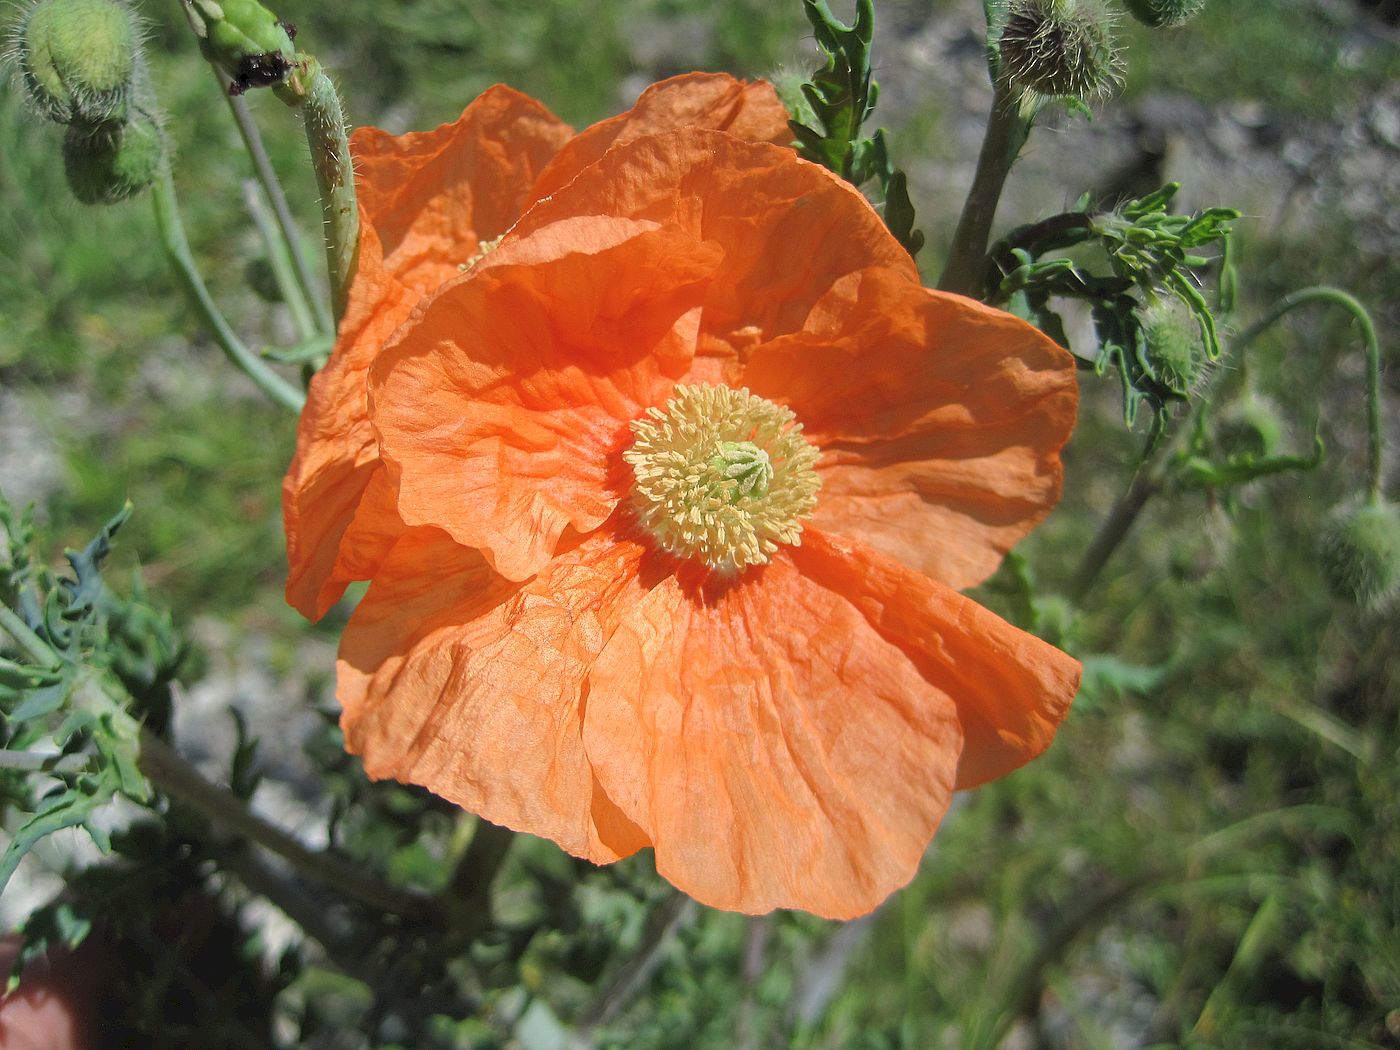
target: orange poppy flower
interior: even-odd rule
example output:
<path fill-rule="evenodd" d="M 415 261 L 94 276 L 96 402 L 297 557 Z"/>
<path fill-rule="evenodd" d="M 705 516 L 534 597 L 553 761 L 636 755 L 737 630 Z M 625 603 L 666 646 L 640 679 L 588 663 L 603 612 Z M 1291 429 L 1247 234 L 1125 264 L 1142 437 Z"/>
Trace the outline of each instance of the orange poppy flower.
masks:
<path fill-rule="evenodd" d="M 570 852 L 603 864 L 652 846 L 659 873 L 705 904 L 754 913 L 789 906 L 840 919 L 867 912 L 911 877 L 954 791 L 1014 770 L 1047 746 L 1078 685 L 1078 663 L 956 593 L 982 579 L 1059 498 L 1059 451 L 1073 426 L 1076 398 L 1071 358 L 1028 324 L 969 300 L 923 289 L 915 267 L 859 193 L 788 149 L 706 127 L 630 135 L 625 119 L 559 150 L 570 176 L 534 175 L 537 193 L 493 249 L 442 194 L 403 190 L 394 229 L 465 229 L 401 252 L 371 221 L 337 354 L 313 392 L 287 491 L 293 600 L 316 613 L 357 573 L 373 581 L 343 635 L 337 681 L 347 743 L 372 775 L 414 782 L 498 824 L 549 837 Z M 414 158 L 395 184 L 436 185 Z"/>
<path fill-rule="evenodd" d="M 689 74 L 652 85 L 629 111 L 576 134 L 538 102 L 502 85 L 491 88 L 470 104 L 457 121 L 427 132 L 393 136 L 374 128 L 359 128 L 351 137 L 362 231 L 357 269 L 336 345 L 328 365 L 313 379 L 299 428 L 296 454 L 284 484 L 284 515 L 289 551 L 288 601 L 309 618 L 318 619 L 341 597 L 349 581 L 368 579 L 397 534 L 392 488 L 379 459 L 367 415 L 365 373 L 379 349 L 425 294 L 461 272 L 462 265 L 503 234 L 531 204 L 558 189 L 609 148 L 644 135 L 684 126 L 712 128 L 755 141 L 789 142 L 786 111 L 769 84 L 740 82 L 725 74 Z"/>

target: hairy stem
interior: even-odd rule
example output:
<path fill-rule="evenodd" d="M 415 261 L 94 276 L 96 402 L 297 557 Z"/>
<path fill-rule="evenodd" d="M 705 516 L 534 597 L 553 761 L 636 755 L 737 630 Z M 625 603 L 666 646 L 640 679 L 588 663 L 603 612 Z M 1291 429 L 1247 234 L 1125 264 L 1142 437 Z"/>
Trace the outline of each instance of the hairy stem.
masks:
<path fill-rule="evenodd" d="M 986 257 L 992 226 L 1006 179 L 1030 131 L 1032 121 L 1022 115 L 1018 101 L 1002 78 L 995 83 L 990 113 L 975 172 L 954 236 L 947 262 L 938 282 L 939 289 L 980 298 L 983 292 Z"/>
<path fill-rule="evenodd" d="M 319 329 L 326 332 L 334 331 L 334 323 L 324 299 L 318 291 L 303 251 L 297 227 L 281 184 L 269 158 L 246 100 L 243 96 L 230 96 L 224 88 L 225 82 L 217 68 L 210 65 L 226 99 L 253 167 L 255 175 L 270 204 L 294 274 L 302 308 L 314 307 Z M 311 337 L 303 332 L 303 339 Z"/>
<path fill-rule="evenodd" d="M 227 357 L 275 402 L 299 413 L 305 399 L 304 395 L 246 347 L 232 330 L 214 302 L 193 260 L 180 215 L 172 177 L 168 166 L 163 168 L 151 189 L 156 223 L 162 247 L 194 306 Z"/>
<path fill-rule="evenodd" d="M 342 108 L 334 85 L 315 59 L 308 59 L 306 70 L 309 85 L 300 105 L 314 172 L 320 193 L 334 315 L 337 322 L 343 317 L 358 250 L 359 224 L 352 165 Z"/>

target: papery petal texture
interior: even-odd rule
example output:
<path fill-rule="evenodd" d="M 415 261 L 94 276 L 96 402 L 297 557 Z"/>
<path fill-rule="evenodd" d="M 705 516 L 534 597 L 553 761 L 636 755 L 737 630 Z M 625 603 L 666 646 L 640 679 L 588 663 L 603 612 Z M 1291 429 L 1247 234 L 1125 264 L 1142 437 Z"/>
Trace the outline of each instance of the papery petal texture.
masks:
<path fill-rule="evenodd" d="M 1062 475 L 1060 452 L 1073 429 L 1077 403 L 1075 368 L 1068 354 L 1024 321 L 961 296 L 931 292 L 892 268 L 871 268 L 844 277 L 814 306 L 801 331 L 756 348 L 738 378 L 754 392 L 789 406 L 803 423 L 807 437 L 822 450 L 822 491 L 814 525 L 866 543 L 959 589 L 976 585 L 996 569 L 1007 551 L 1041 521 L 1059 499 Z"/>
<path fill-rule="evenodd" d="M 841 920 L 868 912 L 912 877 L 955 792 L 1009 773 L 1048 748 L 1079 685 L 1079 663 L 957 593 L 985 578 L 1059 499 L 1062 449 L 1074 425 L 1077 391 L 1072 357 L 1027 323 L 968 299 L 924 289 L 916 266 L 860 192 L 788 148 L 787 116 L 770 86 L 696 73 L 654 85 L 628 112 L 575 135 L 539 104 L 506 88 L 490 89 L 452 124 L 418 135 L 356 134 L 364 231 L 350 305 L 330 363 L 314 381 L 283 495 L 292 568 L 288 597 L 309 615 L 321 615 L 354 578 L 372 581 L 343 634 L 337 675 L 346 741 L 370 775 L 416 783 L 492 822 L 550 838 L 572 854 L 605 864 L 651 846 L 659 873 L 704 904 L 755 914 L 786 906 Z"/>
<path fill-rule="evenodd" d="M 283 512 L 290 568 L 287 589 L 287 601 L 309 618 L 318 619 L 341 597 L 349 581 L 368 578 L 402 528 L 396 509 L 396 493 L 385 473 L 369 418 L 366 389 L 369 366 L 392 334 L 409 315 L 418 297 L 408 292 L 384 267 L 379 242 L 372 226 L 363 223 L 357 270 L 334 355 L 312 380 L 298 427 L 296 452 L 283 484 Z"/>
<path fill-rule="evenodd" d="M 676 231 L 626 219 L 587 218 L 563 221 L 501 248 L 482 271 L 441 291 L 373 364 L 371 390 L 381 451 L 398 478 L 400 514 L 412 525 L 436 525 L 465 545 L 480 548 L 497 570 L 516 580 L 534 574 L 548 559 L 565 528 L 591 531 L 610 516 L 623 490 L 617 474 L 622 450 L 630 442 L 629 422 L 665 395 L 690 364 L 695 338 L 695 312 L 720 251 Z"/>
<path fill-rule="evenodd" d="M 621 602 L 631 599 L 642 550 L 601 536 L 561 556 L 529 584 L 514 584 L 490 570 L 482 557 L 434 529 L 418 529 L 403 537 L 348 624 L 341 645 L 337 683 L 348 749 L 362 756 L 369 776 L 413 782 L 498 824 L 551 838 L 569 852 L 602 863 L 634 853 L 646 840 L 597 787 L 582 744 L 583 681 Z"/>

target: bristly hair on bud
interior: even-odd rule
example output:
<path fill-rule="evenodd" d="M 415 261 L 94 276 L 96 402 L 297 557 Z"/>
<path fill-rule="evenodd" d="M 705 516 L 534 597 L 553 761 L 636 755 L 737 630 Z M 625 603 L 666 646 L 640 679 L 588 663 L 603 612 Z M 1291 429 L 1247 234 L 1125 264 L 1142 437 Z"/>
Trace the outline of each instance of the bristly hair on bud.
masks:
<path fill-rule="evenodd" d="M 1188 398 L 1205 374 L 1208 364 L 1207 353 L 1197 326 L 1185 308 L 1174 298 L 1162 298 L 1151 302 L 1139 311 L 1138 319 L 1142 334 L 1140 362 L 1148 374 L 1160 386 L 1162 395 L 1180 401 Z"/>
<path fill-rule="evenodd" d="M 15 63 L 30 101 L 44 116 L 58 123 L 84 122 L 91 124 L 124 119 L 130 104 L 133 78 L 139 63 L 141 29 L 134 10 L 122 0 L 36 0 L 23 11 L 12 32 L 6 56 Z"/>
<path fill-rule="evenodd" d="M 1125 6 L 1134 19 L 1145 25 L 1154 28 L 1171 28 L 1179 26 L 1188 21 L 1201 11 L 1205 5 L 1206 0 L 1123 0 Z"/>
<path fill-rule="evenodd" d="M 70 189 L 80 202 L 87 204 L 112 204 L 126 199 L 149 187 L 159 174 L 166 150 L 166 139 L 158 119 L 143 111 L 137 111 L 128 122 L 111 121 L 96 125 L 77 123 L 70 125 L 63 144 L 65 172 Z"/>
<path fill-rule="evenodd" d="M 1112 36 L 1114 17 L 1100 0 L 1012 0 L 998 44 L 1001 74 L 1025 94 L 1085 100 L 1109 94 L 1121 80 L 1121 60 Z"/>
<path fill-rule="evenodd" d="M 1390 603 L 1400 591 L 1400 508 L 1382 499 L 1373 499 L 1361 503 L 1344 506 L 1335 511 L 1321 537 L 1320 550 L 1321 562 L 1330 588 L 1335 596 L 1366 610 L 1376 610 Z"/>

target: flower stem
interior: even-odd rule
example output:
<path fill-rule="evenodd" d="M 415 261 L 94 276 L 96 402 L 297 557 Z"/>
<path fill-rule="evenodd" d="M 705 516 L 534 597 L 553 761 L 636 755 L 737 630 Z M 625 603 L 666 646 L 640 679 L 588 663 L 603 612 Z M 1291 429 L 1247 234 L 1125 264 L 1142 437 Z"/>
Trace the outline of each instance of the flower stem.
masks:
<path fill-rule="evenodd" d="M 472 936 L 490 922 L 490 893 L 492 885 L 515 837 L 514 831 L 479 818 L 469 846 L 454 868 L 447 887 L 448 909 L 459 916 L 466 932 Z"/>
<path fill-rule="evenodd" d="M 315 59 L 308 58 L 306 69 L 309 86 L 299 103 L 321 200 L 333 310 L 337 322 L 343 317 L 358 250 L 359 222 L 351 159 L 342 108 L 334 85 Z"/>
<path fill-rule="evenodd" d="M 151 189 L 157 228 L 162 246 L 191 301 L 227 357 L 275 402 L 299 413 L 305 399 L 304 395 L 247 348 L 232 330 L 214 302 L 193 260 L 180 216 L 172 177 L 168 166 L 164 166 Z"/>
<path fill-rule="evenodd" d="M 294 263 L 285 240 L 278 230 L 265 198 L 254 180 L 246 180 L 243 185 L 245 204 L 262 240 L 279 291 L 288 308 L 302 344 L 314 339 L 321 333 L 297 282 Z"/>
<path fill-rule="evenodd" d="M 1276 301 L 1261 317 L 1238 336 L 1232 344 L 1231 352 L 1237 356 L 1260 335 L 1292 310 L 1310 303 L 1321 302 L 1339 306 L 1351 314 L 1361 330 L 1364 351 L 1367 361 L 1368 465 L 1368 497 L 1373 502 L 1380 502 L 1383 476 L 1383 451 L 1380 386 L 1380 349 L 1374 325 L 1367 310 L 1348 292 L 1329 286 L 1313 286 L 1292 292 Z"/>
<path fill-rule="evenodd" d="M 245 98 L 241 96 L 230 96 L 224 88 L 225 83 L 216 66 L 211 66 L 222 94 L 226 99 L 258 180 L 272 209 L 280 236 L 291 262 L 302 309 L 308 312 L 314 307 L 319 329 L 326 332 L 334 331 L 334 322 L 322 296 L 317 289 L 303 251 L 297 227 L 281 184 L 264 147 L 259 130 Z M 303 332 L 303 340 L 311 337 Z M 290 295 L 287 302 L 292 306 Z"/>
<path fill-rule="evenodd" d="M 53 649 L 16 614 L 4 604 L 0 604 L 0 625 L 15 641 L 24 653 L 37 664 L 46 668 L 57 666 L 60 660 Z"/>
<path fill-rule="evenodd" d="M 354 865 L 327 852 L 311 850 L 285 832 L 259 818 L 242 799 L 210 781 L 155 734 L 143 728 L 140 734 L 140 768 L 153 784 L 174 800 L 199 812 L 216 824 L 279 855 L 301 873 L 358 902 L 382 911 L 399 914 L 421 912 L 427 903 L 418 895 L 386 885 L 366 876 Z"/>
<path fill-rule="evenodd" d="M 983 292 L 986 257 L 992 225 L 1007 176 L 1029 134 L 1032 121 L 1021 114 L 1019 103 L 1003 79 L 995 81 L 990 113 L 972 184 L 965 201 L 946 264 L 938 282 L 939 289 L 980 298 Z"/>

